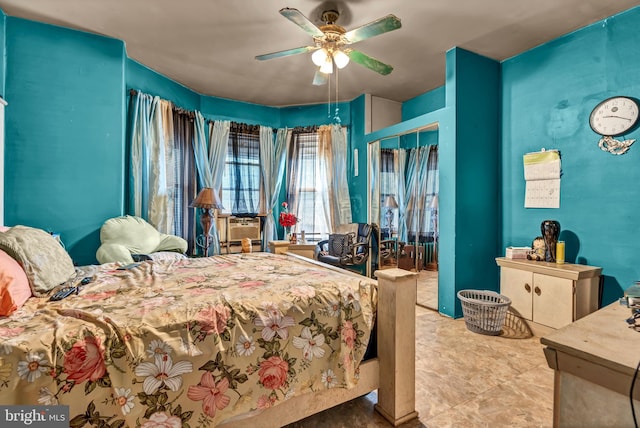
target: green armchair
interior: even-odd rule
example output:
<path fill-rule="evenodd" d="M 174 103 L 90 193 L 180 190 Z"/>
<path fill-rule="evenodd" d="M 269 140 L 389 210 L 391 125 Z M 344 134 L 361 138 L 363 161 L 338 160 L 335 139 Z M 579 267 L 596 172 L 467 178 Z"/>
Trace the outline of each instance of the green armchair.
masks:
<path fill-rule="evenodd" d="M 133 255 L 149 255 L 157 252 L 168 251 L 184 254 L 187 250 L 187 241 L 180 237 L 161 233 L 143 219 L 139 217 L 126 215 L 107 220 L 101 228 L 100 233 L 101 246 L 97 249 L 96 258 L 101 263 L 119 262 L 127 264 L 135 261 Z"/>

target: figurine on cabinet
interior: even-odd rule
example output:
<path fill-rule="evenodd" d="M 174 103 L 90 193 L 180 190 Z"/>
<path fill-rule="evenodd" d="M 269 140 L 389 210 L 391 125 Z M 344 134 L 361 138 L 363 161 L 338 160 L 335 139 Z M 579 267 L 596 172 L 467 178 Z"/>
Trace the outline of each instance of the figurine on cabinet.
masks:
<path fill-rule="evenodd" d="M 532 243 L 532 249 L 531 253 L 527 255 L 527 259 L 531 260 L 540 261 L 545 261 L 545 241 L 543 237 L 539 236 L 534 239 Z"/>

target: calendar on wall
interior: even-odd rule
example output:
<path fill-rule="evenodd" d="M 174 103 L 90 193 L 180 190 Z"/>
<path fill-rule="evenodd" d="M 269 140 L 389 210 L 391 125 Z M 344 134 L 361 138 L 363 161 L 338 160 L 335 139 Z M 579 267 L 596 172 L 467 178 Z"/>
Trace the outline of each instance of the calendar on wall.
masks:
<path fill-rule="evenodd" d="M 543 150 L 539 152 L 528 153 L 523 156 L 525 185 L 525 208 L 559 208 L 560 204 L 560 189 L 561 165 L 560 152 L 557 150 Z"/>

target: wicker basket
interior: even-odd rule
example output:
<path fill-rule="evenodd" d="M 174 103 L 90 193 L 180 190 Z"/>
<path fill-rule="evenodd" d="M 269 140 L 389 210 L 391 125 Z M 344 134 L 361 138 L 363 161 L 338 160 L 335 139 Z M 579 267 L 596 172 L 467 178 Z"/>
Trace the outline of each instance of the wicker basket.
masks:
<path fill-rule="evenodd" d="M 460 290 L 457 295 L 461 302 L 465 322 L 468 329 L 473 332 L 488 335 L 499 335 L 502 329 L 504 322 L 511 300 L 507 297 L 492 291 L 472 290 Z"/>

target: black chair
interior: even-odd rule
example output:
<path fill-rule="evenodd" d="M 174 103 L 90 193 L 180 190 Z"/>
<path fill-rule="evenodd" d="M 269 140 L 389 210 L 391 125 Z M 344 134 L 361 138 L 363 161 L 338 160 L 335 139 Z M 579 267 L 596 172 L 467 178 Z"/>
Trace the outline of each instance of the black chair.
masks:
<path fill-rule="evenodd" d="M 372 228 L 369 224 L 363 223 L 359 223 L 357 233 L 353 232 L 345 234 L 330 234 L 328 240 L 324 240 L 319 242 L 316 247 L 316 259 L 321 262 L 340 267 L 347 268 L 355 268 L 364 265 L 368 259 L 372 232 Z"/>

